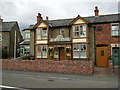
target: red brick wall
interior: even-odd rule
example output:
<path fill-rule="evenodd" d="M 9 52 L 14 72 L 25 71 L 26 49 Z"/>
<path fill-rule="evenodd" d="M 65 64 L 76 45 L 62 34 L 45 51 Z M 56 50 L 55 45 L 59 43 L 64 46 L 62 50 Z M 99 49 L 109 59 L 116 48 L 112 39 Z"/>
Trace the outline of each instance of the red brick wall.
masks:
<path fill-rule="evenodd" d="M 107 44 L 116 43 L 120 43 L 120 37 L 115 37 L 111 36 L 111 24 L 97 24 L 96 27 L 101 26 L 102 28 L 102 30 L 98 31 L 97 29 L 96 32 L 96 42 L 97 46 L 99 44 Z"/>
<path fill-rule="evenodd" d="M 2 69 L 15 70 L 20 70 L 29 71 L 33 71 L 48 72 L 62 73 L 77 74 L 88 75 L 92 75 L 94 71 L 94 62 L 93 60 L 89 61 L 60 61 L 44 60 L 2 60 Z"/>
<path fill-rule="evenodd" d="M 111 54 L 111 48 L 110 44 L 115 43 L 120 43 L 120 37 L 115 37 L 111 36 L 111 24 L 110 23 L 108 24 L 97 24 L 96 27 L 101 26 L 102 28 L 102 30 L 98 31 L 97 29 L 96 32 L 96 45 L 103 44 L 107 44 L 108 46 L 108 56 L 112 55 Z"/>

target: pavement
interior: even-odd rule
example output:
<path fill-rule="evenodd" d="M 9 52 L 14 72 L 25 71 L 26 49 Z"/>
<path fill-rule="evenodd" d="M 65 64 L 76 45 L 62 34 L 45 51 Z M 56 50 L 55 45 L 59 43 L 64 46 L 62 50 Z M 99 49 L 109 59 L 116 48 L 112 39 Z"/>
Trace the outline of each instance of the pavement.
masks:
<path fill-rule="evenodd" d="M 12 87 L 28 89 L 37 88 L 118 88 L 118 76 L 116 75 L 105 75 L 101 74 L 101 75 L 99 74 L 98 76 L 98 72 L 96 70 L 99 70 L 97 69 L 96 69 L 94 74 L 93 76 L 78 75 L 72 74 L 68 74 L 52 73 L 39 72 L 27 71 L 17 71 L 3 70 L 1 74 L 2 76 L 2 86 L 0 87 L 4 86 L 8 86 Z"/>

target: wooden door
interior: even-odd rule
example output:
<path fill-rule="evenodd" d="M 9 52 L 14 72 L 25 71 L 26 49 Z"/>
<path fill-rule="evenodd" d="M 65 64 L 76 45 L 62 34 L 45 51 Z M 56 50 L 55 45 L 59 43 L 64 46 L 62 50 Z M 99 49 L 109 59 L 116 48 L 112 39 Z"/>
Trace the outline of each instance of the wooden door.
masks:
<path fill-rule="evenodd" d="M 64 47 L 60 47 L 59 50 L 59 60 L 65 60 L 66 59 L 66 55 Z"/>
<path fill-rule="evenodd" d="M 97 47 L 96 58 L 96 62 L 97 66 L 107 67 L 108 65 L 108 47 Z"/>

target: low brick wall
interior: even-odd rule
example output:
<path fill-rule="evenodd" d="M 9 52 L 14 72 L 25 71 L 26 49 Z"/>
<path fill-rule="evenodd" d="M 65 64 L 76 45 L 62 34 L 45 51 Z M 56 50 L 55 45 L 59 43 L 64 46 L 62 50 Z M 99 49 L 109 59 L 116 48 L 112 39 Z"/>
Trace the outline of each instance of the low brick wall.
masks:
<path fill-rule="evenodd" d="M 20 70 L 29 71 L 33 71 L 48 72 L 63 73 L 75 74 L 88 75 L 93 75 L 94 69 L 94 62 L 93 60 L 89 61 L 70 61 L 72 60 L 66 61 L 60 61 L 44 60 L 2 60 L 2 69 L 15 70 Z"/>

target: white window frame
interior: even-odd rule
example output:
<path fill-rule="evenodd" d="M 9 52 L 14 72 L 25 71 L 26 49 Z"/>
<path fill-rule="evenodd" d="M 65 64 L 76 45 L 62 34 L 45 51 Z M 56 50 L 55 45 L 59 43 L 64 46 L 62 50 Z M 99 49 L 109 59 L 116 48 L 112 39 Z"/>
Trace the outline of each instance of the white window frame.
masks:
<path fill-rule="evenodd" d="M 48 46 L 46 45 L 38 45 L 37 48 L 37 58 L 47 58 L 47 56 Z"/>
<path fill-rule="evenodd" d="M 114 36 L 119 36 L 119 30 L 120 26 L 119 28 L 119 23 L 114 23 L 112 24 L 111 25 L 111 35 Z M 113 29 L 113 26 L 118 26 L 118 29 Z M 117 32 L 117 34 L 113 34 L 113 32 Z"/>
<path fill-rule="evenodd" d="M 87 25 L 83 24 L 85 25 L 75 25 L 73 27 L 73 36 L 74 38 L 85 37 L 87 36 Z M 82 36 L 81 33 L 83 34 L 84 32 L 85 36 Z M 82 26 L 84 28 L 81 29 L 80 27 Z"/>
<path fill-rule="evenodd" d="M 25 39 L 30 39 L 30 32 L 25 32 Z"/>
<path fill-rule="evenodd" d="M 88 52 L 87 52 L 87 44 L 75 44 L 73 45 L 73 58 L 87 58 L 87 54 Z M 86 47 L 85 47 L 86 49 L 85 50 L 81 50 L 83 48 L 82 46 L 85 45 Z M 85 52 L 85 56 L 81 56 L 83 52 Z M 75 53 L 78 53 L 78 56 L 75 56 Z M 77 46 L 76 50 L 75 50 L 75 46 Z M 82 48 L 81 48 L 82 47 Z"/>
<path fill-rule="evenodd" d="M 47 27 L 45 31 L 44 28 L 37 28 L 36 31 L 37 39 L 47 39 L 48 29 Z M 45 32 L 47 33 L 44 33 Z"/>
<path fill-rule="evenodd" d="M 0 41 L 2 41 L 2 34 L 0 34 Z"/>

